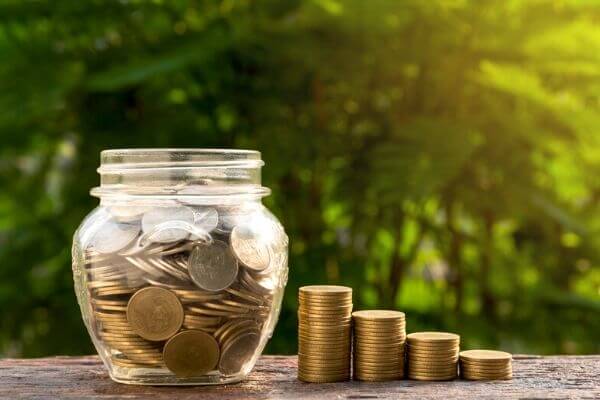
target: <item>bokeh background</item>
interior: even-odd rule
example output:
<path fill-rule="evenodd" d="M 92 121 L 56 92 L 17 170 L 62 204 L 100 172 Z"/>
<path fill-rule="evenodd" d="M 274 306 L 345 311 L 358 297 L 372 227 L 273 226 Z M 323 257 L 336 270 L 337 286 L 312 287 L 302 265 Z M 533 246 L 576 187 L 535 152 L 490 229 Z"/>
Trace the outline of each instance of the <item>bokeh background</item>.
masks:
<path fill-rule="evenodd" d="M 290 236 L 290 278 L 281 319 L 267 352 L 294 354 L 296 347 L 296 291 L 300 285 L 319 283 L 347 284 L 355 288 L 355 308 L 386 307 L 406 311 L 409 331 L 432 329 L 460 332 L 465 347 L 487 346 L 522 353 L 599 353 L 600 344 L 600 1 L 587 0 L 316 0 L 32 1 L 6 0 L 0 3 L 0 350 L 3 357 L 93 353 L 76 304 L 70 266 L 70 238 L 81 220 L 98 203 L 87 192 L 100 181 L 96 173 L 101 149 L 127 147 L 214 147 L 258 149 L 266 162 L 262 179 L 274 192 L 265 202 L 282 221 Z"/>

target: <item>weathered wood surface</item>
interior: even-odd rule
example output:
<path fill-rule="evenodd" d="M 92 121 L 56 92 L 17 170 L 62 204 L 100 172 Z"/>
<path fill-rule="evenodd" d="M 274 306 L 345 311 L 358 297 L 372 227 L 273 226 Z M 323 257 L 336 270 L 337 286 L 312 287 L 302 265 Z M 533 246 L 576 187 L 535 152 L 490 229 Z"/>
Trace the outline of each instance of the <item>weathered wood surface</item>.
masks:
<path fill-rule="evenodd" d="M 512 381 L 478 382 L 458 380 L 450 382 L 419 382 L 407 380 L 381 383 L 348 382 L 332 384 L 305 384 L 296 379 L 296 357 L 278 356 L 263 356 L 252 374 L 242 383 L 232 385 L 203 387 L 161 387 L 124 385 L 112 382 L 97 357 L 62 357 L 35 359 L 0 359 L 0 398 L 82 398 L 105 399 L 116 398 L 139 399 L 267 399 L 373 399 L 436 399 L 533 398 L 556 399 L 571 398 L 600 399 L 600 355 L 596 356 L 548 357 L 515 356 L 513 363 L 514 377 Z"/>

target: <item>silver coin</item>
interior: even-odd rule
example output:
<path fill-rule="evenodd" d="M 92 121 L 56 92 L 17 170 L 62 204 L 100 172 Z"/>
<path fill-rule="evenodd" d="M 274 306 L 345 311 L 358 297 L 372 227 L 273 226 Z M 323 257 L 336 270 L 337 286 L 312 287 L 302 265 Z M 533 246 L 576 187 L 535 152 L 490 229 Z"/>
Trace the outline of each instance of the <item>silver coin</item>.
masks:
<path fill-rule="evenodd" d="M 267 244 L 263 241 L 258 232 L 248 225 L 239 225 L 234 227 L 231 233 L 231 245 L 233 252 L 240 262 L 249 268 L 258 271 L 263 270 L 269 266 L 270 258 L 270 253 Z"/>
<path fill-rule="evenodd" d="M 189 231 L 183 228 L 179 222 L 190 224 L 194 224 L 194 214 L 192 209 L 184 206 L 178 207 L 157 207 L 145 213 L 142 218 L 142 229 L 145 235 L 148 234 L 148 240 L 158 243 L 168 243 L 186 239 L 189 235 Z M 172 226 L 168 226 L 170 222 L 175 222 Z"/>
<path fill-rule="evenodd" d="M 125 205 L 120 205 L 118 206 L 111 206 L 107 209 L 113 217 L 117 220 L 122 222 L 126 222 L 139 221 L 144 213 L 150 210 L 151 208 L 147 206 Z"/>
<path fill-rule="evenodd" d="M 113 253 L 118 251 L 129 245 L 138 235 L 140 231 L 140 226 L 136 223 L 120 223 L 114 220 L 107 220 L 100 227 L 91 237 L 89 243 L 98 253 L 105 254 Z"/>
<path fill-rule="evenodd" d="M 210 245 L 199 245 L 194 248 L 189 256 L 188 265 L 189 272 L 192 279 L 197 286 L 208 291 L 219 291 L 227 288 L 233 283 L 237 276 L 238 272 L 238 265 L 237 261 L 230 251 L 228 245 L 222 241 L 214 240 Z"/>
<path fill-rule="evenodd" d="M 215 208 L 207 207 L 193 207 L 194 219 L 194 226 L 208 233 L 212 231 L 217 227 L 219 220 L 219 216 L 217 211 Z"/>

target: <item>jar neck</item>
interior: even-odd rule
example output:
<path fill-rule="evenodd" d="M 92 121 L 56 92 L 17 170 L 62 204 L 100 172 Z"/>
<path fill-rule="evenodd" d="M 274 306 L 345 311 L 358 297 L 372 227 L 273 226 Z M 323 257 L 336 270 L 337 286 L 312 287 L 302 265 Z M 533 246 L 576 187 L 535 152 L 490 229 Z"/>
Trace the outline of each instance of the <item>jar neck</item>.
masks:
<path fill-rule="evenodd" d="M 101 153 L 101 164 L 98 169 L 101 185 L 91 190 L 91 195 L 105 199 L 112 198 L 151 197 L 157 200 L 175 200 L 183 198 L 200 202 L 204 200 L 208 202 L 222 198 L 259 199 L 269 194 L 269 189 L 261 186 L 261 169 L 264 163 L 259 152 L 246 150 L 202 149 L 125 149 L 121 150 L 106 150 Z"/>

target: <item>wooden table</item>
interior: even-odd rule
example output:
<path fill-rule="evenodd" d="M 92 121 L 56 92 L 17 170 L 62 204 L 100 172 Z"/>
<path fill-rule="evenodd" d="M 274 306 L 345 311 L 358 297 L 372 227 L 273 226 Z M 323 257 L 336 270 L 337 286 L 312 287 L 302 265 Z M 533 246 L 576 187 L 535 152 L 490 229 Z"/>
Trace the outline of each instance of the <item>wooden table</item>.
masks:
<path fill-rule="evenodd" d="M 600 399 L 600 356 L 555 356 L 551 357 L 515 356 L 513 363 L 514 377 L 512 381 L 476 382 L 458 380 L 447 382 L 420 382 L 407 380 L 379 383 L 346 382 L 331 384 L 305 384 L 296 379 L 296 356 L 263 356 L 252 374 L 242 383 L 222 386 L 200 387 L 161 387 L 124 385 L 112 382 L 96 356 L 78 357 L 60 357 L 36 359 L 0 359 L 0 398 L 83 398 L 106 399 L 112 398 L 143 399 L 261 399 L 265 398 L 286 399 L 403 399 L 407 398 L 422 399 L 427 398 L 434 399 L 533 398 L 556 399 L 571 398 Z"/>

